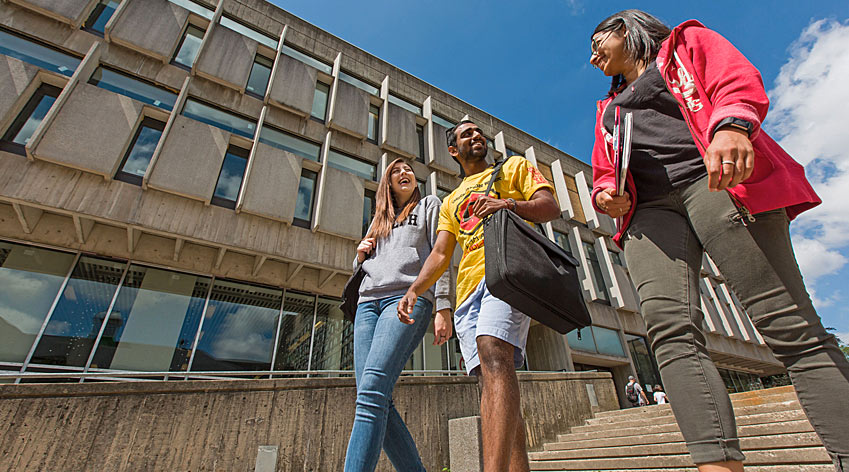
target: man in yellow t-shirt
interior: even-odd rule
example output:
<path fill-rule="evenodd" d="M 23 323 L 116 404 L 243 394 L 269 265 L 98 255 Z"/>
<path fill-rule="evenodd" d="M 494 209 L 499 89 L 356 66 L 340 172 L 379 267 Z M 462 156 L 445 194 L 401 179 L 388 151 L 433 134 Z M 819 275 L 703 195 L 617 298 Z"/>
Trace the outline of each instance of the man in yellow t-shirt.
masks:
<path fill-rule="evenodd" d="M 491 294 L 485 284 L 484 238 L 483 219 L 498 210 L 505 208 L 532 222 L 550 221 L 560 216 L 560 209 L 553 195 L 553 188 L 533 165 L 522 156 L 513 156 L 504 163 L 489 195 L 484 195 L 492 173 L 492 167 L 486 163 L 487 143 L 481 129 L 471 121 L 465 120 L 448 131 L 448 151 L 461 167 L 463 181 L 441 204 L 437 240 L 417 279 L 399 302 L 398 315 L 402 323 L 413 323 L 409 316 L 419 294 L 424 293 L 449 266 L 455 245 L 460 244 L 463 254 L 457 277 L 457 299 L 454 322 L 468 373 L 479 376 L 482 385 L 481 406 L 484 471 L 528 471 L 525 430 L 519 407 L 519 392 L 516 368 L 522 366 L 530 318 Z"/>

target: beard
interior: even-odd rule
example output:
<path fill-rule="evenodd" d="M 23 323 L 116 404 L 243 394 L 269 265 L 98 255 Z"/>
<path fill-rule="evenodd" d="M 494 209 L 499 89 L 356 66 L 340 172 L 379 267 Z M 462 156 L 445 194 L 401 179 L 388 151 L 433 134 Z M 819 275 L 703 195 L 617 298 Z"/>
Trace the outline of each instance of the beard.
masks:
<path fill-rule="evenodd" d="M 489 146 L 484 145 L 481 150 L 475 150 L 474 148 L 468 149 L 470 150 L 459 157 L 465 161 L 469 161 L 471 162 L 479 160 L 483 160 L 487 157 Z"/>

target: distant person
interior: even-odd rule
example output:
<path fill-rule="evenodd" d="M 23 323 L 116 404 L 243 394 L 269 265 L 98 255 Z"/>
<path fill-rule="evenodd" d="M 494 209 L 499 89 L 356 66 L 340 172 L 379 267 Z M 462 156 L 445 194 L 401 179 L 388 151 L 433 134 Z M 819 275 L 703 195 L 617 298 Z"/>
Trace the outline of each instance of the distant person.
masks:
<path fill-rule="evenodd" d="M 701 471 L 741 471 L 744 458 L 736 430 L 734 412 L 723 381 L 706 348 L 699 285 L 703 253 L 708 252 L 777 359 L 785 365 L 803 407 L 839 471 L 849 470 L 849 364 L 832 336 L 823 327 L 807 293 L 791 245 L 788 224 L 795 216 L 821 203 L 805 176 L 803 168 L 760 128 L 769 104 L 759 71 L 725 38 L 692 19 L 671 30 L 653 15 L 637 10 L 624 10 L 605 19 L 592 31 L 590 63 L 612 79 L 607 97 L 598 102 L 596 112 L 592 202 L 597 210 L 618 219 L 615 241 L 623 247 L 629 271 L 641 299 L 641 309 L 665 385 L 674 401 L 671 405 L 694 462 Z M 631 153 L 623 196 L 617 193 L 614 140 L 627 113 L 632 113 Z M 837 108 L 829 119 L 844 119 Z"/>
<path fill-rule="evenodd" d="M 655 404 L 667 404 L 668 402 L 667 394 L 663 391 L 662 386 L 658 384 L 654 388 L 653 397 Z"/>
<path fill-rule="evenodd" d="M 630 403 L 631 407 L 638 407 L 648 405 L 649 403 L 644 391 L 640 384 L 636 382 L 635 376 L 628 376 L 628 382 L 625 387 L 625 392 L 626 400 Z"/>
<path fill-rule="evenodd" d="M 553 187 L 529 161 L 520 155 L 511 157 L 503 164 L 490 195 L 484 195 L 494 168 L 486 162 L 488 149 L 486 139 L 481 129 L 473 121 L 463 120 L 448 131 L 448 151 L 461 166 L 463 181 L 442 203 L 436 243 L 420 274 L 398 306 L 398 317 L 406 323 L 416 297 L 433 284 L 449 265 L 455 247 L 458 241 L 463 251 L 457 278 L 457 306 L 454 318 L 457 335 L 468 374 L 479 376 L 481 386 L 481 423 L 484 470 L 488 472 L 527 471 L 529 467 L 526 449 L 525 427 L 521 416 L 519 390 L 516 368 L 523 365 L 530 318 L 491 294 L 486 287 L 483 228 L 483 218 L 500 209 L 509 209 L 524 219 L 543 223 L 559 217 L 560 209 L 553 195 Z"/>
<path fill-rule="evenodd" d="M 365 275 L 359 290 L 359 299 L 354 324 L 354 363 L 357 388 L 356 412 L 345 461 L 345 472 L 374 471 L 382 448 L 397 471 L 425 471 L 413 439 L 392 401 L 393 388 L 404 366 L 420 342 L 429 325 L 435 301 L 437 312 L 434 322 L 434 345 L 441 345 L 451 337 L 450 272 L 446 272 L 437 282 L 434 290 L 430 285 L 422 290 L 420 296 L 411 301 L 410 318 L 416 322 L 409 325 L 398 321 L 397 304 L 417 275 L 435 242 L 440 203 L 436 196 L 421 198 L 414 172 L 410 165 L 402 159 L 395 159 L 387 168 L 378 184 L 375 215 L 367 234 L 358 246 L 354 267 L 362 265 Z"/>

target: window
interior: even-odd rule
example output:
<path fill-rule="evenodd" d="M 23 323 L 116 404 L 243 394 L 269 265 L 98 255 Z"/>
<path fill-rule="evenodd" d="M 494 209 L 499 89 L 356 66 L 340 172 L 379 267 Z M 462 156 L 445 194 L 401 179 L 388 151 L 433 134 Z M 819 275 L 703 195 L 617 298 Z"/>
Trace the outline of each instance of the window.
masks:
<path fill-rule="evenodd" d="M 429 188 L 426 182 L 427 181 L 418 180 L 417 178 L 417 186 L 419 191 L 422 198 L 428 195 L 430 195 Z"/>
<path fill-rule="evenodd" d="M 315 295 L 303 294 L 287 290 L 284 299 L 277 351 L 274 367 L 275 370 L 307 370 L 309 365 L 310 342 L 315 312 Z"/>
<path fill-rule="evenodd" d="M 231 145 L 228 149 L 226 153 L 212 199 L 211 204 L 233 209 L 235 208 L 239 193 L 242 185 L 249 154 L 248 150 Z"/>
<path fill-rule="evenodd" d="M 437 124 L 444 127 L 448 129 L 452 128 L 455 124 L 448 120 L 438 115 L 434 114 L 433 113 L 432 118 L 433 123 Z"/>
<path fill-rule="evenodd" d="M 319 81 L 316 84 L 311 115 L 311 116 L 319 121 L 324 122 L 326 116 L 329 93 L 329 85 Z"/>
<path fill-rule="evenodd" d="M 625 265 L 622 260 L 621 255 L 621 253 L 614 251 L 612 251 L 608 250 L 612 263 L 624 267 Z"/>
<path fill-rule="evenodd" d="M 319 60 L 292 48 L 287 45 L 283 45 L 281 52 L 286 55 L 300 61 L 329 75 L 332 74 L 332 67 Z"/>
<path fill-rule="evenodd" d="M 177 94 L 165 89 L 120 72 L 115 71 L 101 66 L 96 69 L 89 81 L 89 84 L 127 96 L 134 99 L 163 109 L 168 111 L 172 110 L 177 98 Z"/>
<path fill-rule="evenodd" d="M 583 242 L 583 244 L 590 267 L 591 276 L 599 299 L 605 302 L 609 303 L 609 297 L 607 292 L 607 288 L 604 282 L 598 258 L 594 245 L 591 243 Z"/>
<path fill-rule="evenodd" d="M 226 16 L 222 16 L 219 22 L 221 26 L 225 27 L 251 39 L 273 50 L 276 50 L 279 42 L 274 38 L 243 24 L 236 21 Z"/>
<path fill-rule="evenodd" d="M 189 24 L 186 29 L 172 60 L 173 64 L 189 69 L 192 67 L 198 53 L 205 31 L 195 25 Z"/>
<path fill-rule="evenodd" d="M 25 154 L 25 147 L 36 130 L 61 92 L 60 88 L 46 84 L 42 84 L 36 91 L 7 131 L 0 142 L 0 149 L 21 154 Z"/>
<path fill-rule="evenodd" d="M 307 169 L 302 169 L 299 185 L 293 224 L 294 225 L 306 228 L 310 228 L 313 213 L 314 199 L 317 182 L 317 173 Z"/>
<path fill-rule="evenodd" d="M 410 102 L 391 94 L 388 96 L 388 101 L 417 115 L 422 115 L 422 108 Z"/>
<path fill-rule="evenodd" d="M 377 96 L 379 95 L 379 89 L 376 87 L 348 74 L 343 71 L 340 71 L 339 76 L 340 80 L 344 81 L 354 86 L 363 90 L 372 95 Z"/>
<path fill-rule="evenodd" d="M 423 126 L 416 124 L 416 132 L 417 136 L 418 144 L 416 160 L 423 162 L 425 161 L 425 135 Z"/>
<path fill-rule="evenodd" d="M 559 246 L 565 251 L 571 255 L 572 255 L 570 244 L 568 239 L 568 235 L 559 231 L 553 230 L 555 243 Z"/>
<path fill-rule="evenodd" d="M 75 57 L 16 35 L 0 30 L 0 54 L 15 58 L 41 68 L 59 73 L 66 76 L 70 77 L 78 66 L 81 60 Z"/>
<path fill-rule="evenodd" d="M 214 11 L 204 6 L 197 3 L 193 0 L 168 0 L 172 3 L 188 10 L 204 18 L 208 19 L 212 19 L 214 15 Z"/>
<path fill-rule="evenodd" d="M 508 147 L 506 150 L 507 152 L 507 158 L 518 155 L 522 155 L 522 154 Z"/>
<path fill-rule="evenodd" d="M 378 136 L 380 108 L 375 105 L 370 105 L 369 112 L 368 131 L 367 140 L 373 143 L 377 143 Z"/>
<path fill-rule="evenodd" d="M 184 107 L 182 115 L 210 125 L 215 126 L 224 130 L 247 138 L 252 139 L 255 133 L 256 123 L 227 111 L 218 108 L 193 99 L 188 99 Z"/>
<path fill-rule="evenodd" d="M 83 25 L 83 29 L 92 32 L 101 36 L 104 34 L 106 24 L 112 16 L 120 3 L 118 0 L 100 0 Z"/>
<path fill-rule="evenodd" d="M 318 296 L 317 302 L 311 366 L 312 370 L 353 370 L 353 323 L 345 319 L 340 307 L 341 301 Z"/>
<path fill-rule="evenodd" d="M 320 154 L 320 145 L 314 143 L 293 135 L 265 125 L 260 131 L 259 142 L 266 144 L 271 146 L 294 154 L 303 158 L 318 162 Z"/>
<path fill-rule="evenodd" d="M 119 180 L 137 185 L 141 185 L 143 178 L 153 154 L 165 127 L 165 123 L 146 117 L 142 121 L 124 158 L 117 174 L 115 178 Z"/>
<path fill-rule="evenodd" d="M 257 55 L 253 64 L 246 88 L 246 92 L 255 96 L 261 99 L 265 96 L 273 65 L 273 60 L 267 58 L 261 55 Z"/>
<path fill-rule="evenodd" d="M 361 177 L 367 180 L 376 180 L 376 165 L 368 163 L 347 155 L 338 152 L 331 149 L 328 154 L 328 165 L 343 171 L 352 173 Z"/>
<path fill-rule="evenodd" d="M 451 191 L 442 187 L 437 186 L 437 192 L 436 194 L 439 199 L 442 200 L 451 193 Z"/>
<path fill-rule="evenodd" d="M 570 348 L 594 353 L 598 353 L 612 356 L 625 357 L 625 352 L 617 331 L 596 326 L 591 326 L 580 329 L 581 339 L 578 339 L 578 330 L 573 330 L 567 333 L 567 338 Z"/>
<path fill-rule="evenodd" d="M 364 195 L 363 222 L 362 220 L 362 236 L 365 237 L 376 210 L 376 204 L 375 206 L 376 199 L 375 192 L 369 190 L 365 190 Z"/>

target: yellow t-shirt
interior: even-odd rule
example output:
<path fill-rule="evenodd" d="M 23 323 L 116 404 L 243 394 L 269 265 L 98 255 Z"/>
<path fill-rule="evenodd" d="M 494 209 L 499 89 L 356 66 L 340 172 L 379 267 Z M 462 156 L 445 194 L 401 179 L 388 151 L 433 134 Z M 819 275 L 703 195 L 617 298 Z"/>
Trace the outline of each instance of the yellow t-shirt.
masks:
<path fill-rule="evenodd" d="M 482 220 L 469 212 L 471 204 L 483 195 L 489 182 L 492 171 L 492 166 L 485 171 L 466 177 L 456 189 L 443 199 L 437 231 L 448 231 L 454 234 L 463 252 L 457 276 L 457 295 L 456 306 L 460 305 L 471 293 L 480 282 L 485 275 L 484 236 Z M 533 164 L 521 156 L 514 156 L 505 161 L 489 195 L 502 199 L 512 198 L 518 201 L 528 201 L 537 190 L 547 188 L 554 194 L 553 187 Z"/>

